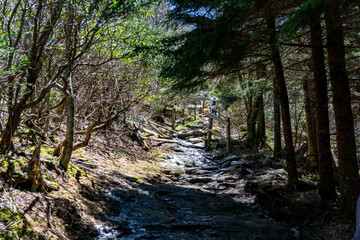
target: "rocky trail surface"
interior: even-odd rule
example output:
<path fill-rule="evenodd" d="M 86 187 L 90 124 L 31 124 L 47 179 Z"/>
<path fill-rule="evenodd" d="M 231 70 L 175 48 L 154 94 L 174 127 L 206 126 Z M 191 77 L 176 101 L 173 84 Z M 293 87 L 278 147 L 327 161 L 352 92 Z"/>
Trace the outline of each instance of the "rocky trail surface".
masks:
<path fill-rule="evenodd" d="M 128 179 L 126 187 L 116 188 L 106 191 L 104 194 L 120 206 L 119 214 L 109 217 L 110 226 L 96 226 L 100 234 L 95 239 L 99 240 L 112 239 L 245 239 L 296 239 L 297 231 L 274 221 L 259 211 L 255 206 L 253 197 L 245 192 L 246 181 L 249 177 L 253 179 L 260 175 L 265 180 L 268 174 L 272 178 L 285 178 L 285 172 L 282 167 L 274 167 L 266 169 L 265 165 L 254 165 L 253 161 L 245 159 L 235 155 L 223 157 L 221 151 L 204 152 L 203 138 L 197 137 L 192 137 L 187 134 L 187 140 L 176 138 L 178 143 L 166 143 L 163 147 L 169 149 L 160 156 L 163 174 L 168 177 L 145 182 L 134 179 Z"/>

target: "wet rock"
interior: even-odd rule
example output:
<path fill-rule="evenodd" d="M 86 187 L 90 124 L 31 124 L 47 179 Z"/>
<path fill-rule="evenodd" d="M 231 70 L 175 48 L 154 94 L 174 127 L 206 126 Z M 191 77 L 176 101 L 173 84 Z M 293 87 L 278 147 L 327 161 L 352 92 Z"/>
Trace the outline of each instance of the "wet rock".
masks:
<path fill-rule="evenodd" d="M 212 176 L 213 172 L 213 171 L 199 169 L 197 172 L 198 175 L 210 175 L 211 174 Z"/>
<path fill-rule="evenodd" d="M 232 161 L 230 165 L 232 166 L 243 165 L 246 163 L 243 161 Z"/>
<path fill-rule="evenodd" d="M 230 155 L 232 156 L 228 156 L 223 159 L 222 162 L 231 161 L 237 160 L 240 158 L 236 155 Z"/>
<path fill-rule="evenodd" d="M 180 133 L 175 136 L 179 137 L 177 138 L 184 139 L 188 137 L 196 136 L 198 137 L 207 135 L 205 134 L 207 133 L 203 130 L 197 129 L 198 130 L 189 131 Z"/>
<path fill-rule="evenodd" d="M 222 168 L 218 170 L 222 172 L 227 172 L 232 170 L 232 168 L 230 167 L 226 167 L 228 168 Z"/>
<path fill-rule="evenodd" d="M 214 170 L 218 170 L 218 167 L 214 165 L 205 165 L 201 167 L 205 170 L 211 171 Z"/>
<path fill-rule="evenodd" d="M 237 159 L 238 160 L 240 159 L 239 157 L 235 155 L 231 155 L 231 156 L 226 157 L 219 162 L 219 163 L 223 169 L 224 168 L 231 166 L 231 164 L 234 160 L 235 163 Z"/>
<path fill-rule="evenodd" d="M 190 183 L 207 183 L 212 181 L 212 178 L 206 177 L 196 177 L 198 178 L 194 178 L 188 179 L 189 184 Z"/>
<path fill-rule="evenodd" d="M 188 141 L 192 143 L 197 143 L 204 142 L 204 138 L 200 137 L 196 138 L 189 138 Z"/>
<path fill-rule="evenodd" d="M 186 174 L 197 174 L 197 172 L 198 168 L 186 168 L 185 171 Z"/>
<path fill-rule="evenodd" d="M 173 149 L 174 153 L 175 152 L 181 153 L 185 151 L 181 148 L 182 147 L 177 146 L 176 145 Z"/>

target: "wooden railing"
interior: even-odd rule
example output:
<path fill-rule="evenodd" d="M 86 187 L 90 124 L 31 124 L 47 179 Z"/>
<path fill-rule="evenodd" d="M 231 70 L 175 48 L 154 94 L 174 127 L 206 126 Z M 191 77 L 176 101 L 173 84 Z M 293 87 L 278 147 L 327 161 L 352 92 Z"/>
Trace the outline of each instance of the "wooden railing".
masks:
<path fill-rule="evenodd" d="M 230 118 L 220 113 L 219 109 L 217 109 L 213 106 L 210 106 L 206 109 L 208 110 L 209 124 L 207 130 L 207 137 L 205 140 L 205 146 L 209 148 L 211 141 L 211 136 L 213 135 L 217 136 L 226 141 L 227 149 L 228 154 L 232 151 L 231 140 L 230 122 Z M 180 107 L 176 107 L 169 105 L 165 106 L 167 110 L 171 110 L 172 114 L 171 121 L 172 129 L 175 130 L 177 124 L 181 122 L 182 123 L 193 118 L 195 121 L 197 116 L 200 112 L 202 114 L 203 109 L 205 109 L 205 101 L 209 99 L 206 98 L 191 98 L 184 100 Z M 222 135 L 220 132 L 213 130 L 213 121 L 217 121 L 225 126 L 226 130 L 226 136 Z M 186 108 L 188 111 L 188 115 L 186 116 L 185 112 Z M 179 114 L 177 113 L 181 113 L 181 117 L 177 118 Z M 212 111 L 213 110 L 217 113 L 213 115 Z M 198 113 L 197 109 L 202 109 Z"/>
<path fill-rule="evenodd" d="M 185 123 L 185 121 L 193 119 L 196 120 L 198 114 L 202 114 L 202 111 L 205 107 L 205 100 L 207 99 L 201 98 L 189 98 L 182 102 L 181 106 L 180 107 L 176 107 L 167 105 L 166 107 L 167 109 L 172 111 L 172 118 L 171 116 L 172 122 L 172 129 L 174 130 L 177 124 L 181 123 Z M 181 117 L 179 119 L 178 113 L 181 113 Z M 184 110 L 188 110 L 188 115 L 186 115 L 186 111 Z M 196 110 L 200 109 L 200 111 Z"/>
<path fill-rule="evenodd" d="M 208 107 L 208 111 L 209 123 L 207 131 L 208 131 L 207 136 L 207 138 L 205 142 L 205 146 L 209 148 L 211 141 L 211 136 L 213 135 L 217 136 L 226 141 L 227 149 L 228 154 L 232 151 L 231 140 L 230 122 L 230 118 L 223 115 L 214 107 Z M 213 127 L 213 122 L 214 120 L 219 122 L 224 125 L 225 125 L 226 129 L 226 136 L 223 135 L 219 132 L 212 129 Z M 213 114 L 213 109 L 215 112 L 215 114 Z"/>

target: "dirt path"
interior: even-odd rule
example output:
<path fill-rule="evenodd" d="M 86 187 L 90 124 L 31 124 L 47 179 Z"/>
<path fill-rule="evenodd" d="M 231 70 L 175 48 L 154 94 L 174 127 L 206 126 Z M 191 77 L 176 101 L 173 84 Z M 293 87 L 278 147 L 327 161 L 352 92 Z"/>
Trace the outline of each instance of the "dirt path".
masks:
<path fill-rule="evenodd" d="M 273 221 L 262 214 L 254 207 L 253 198 L 245 193 L 244 189 L 245 181 L 240 177 L 233 174 L 231 170 L 236 164 L 244 164 L 240 161 L 236 161 L 236 156 L 230 157 L 228 162 L 214 160 L 213 155 L 202 150 L 202 144 L 199 139 L 194 138 L 189 141 L 179 140 L 179 144 L 167 144 L 166 148 L 172 150 L 160 155 L 163 171 L 171 180 L 165 182 L 161 179 L 148 183 L 142 183 L 133 179 L 127 182 L 127 187 L 118 188 L 106 192 L 106 196 L 117 202 L 121 206 L 118 215 L 108 219 L 114 226 L 96 226 L 101 234 L 96 239 L 100 240 L 107 239 L 295 239 L 293 231 Z M 232 167 L 224 167 L 228 164 L 234 165 Z"/>

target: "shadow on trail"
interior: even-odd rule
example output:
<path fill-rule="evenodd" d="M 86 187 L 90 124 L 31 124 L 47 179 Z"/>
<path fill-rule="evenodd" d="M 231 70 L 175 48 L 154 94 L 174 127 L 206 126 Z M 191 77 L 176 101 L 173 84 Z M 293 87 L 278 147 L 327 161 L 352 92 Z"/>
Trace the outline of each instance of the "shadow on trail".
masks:
<path fill-rule="evenodd" d="M 145 184 L 134 181 L 129 183 L 127 187 L 110 190 L 104 194 L 109 198 L 115 200 L 118 206 L 112 206 L 119 209 L 119 214 L 109 217 L 109 221 L 116 227 L 99 227 L 100 235 L 95 239 L 208 239 L 294 239 L 292 231 L 266 218 L 252 207 L 241 203 L 235 202 L 231 197 L 202 191 L 181 186 L 166 184 Z M 124 178 L 129 178 L 125 176 L 118 176 Z"/>

